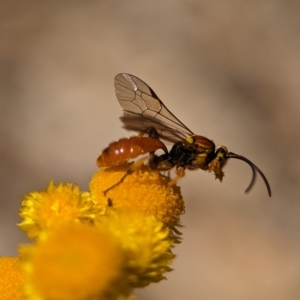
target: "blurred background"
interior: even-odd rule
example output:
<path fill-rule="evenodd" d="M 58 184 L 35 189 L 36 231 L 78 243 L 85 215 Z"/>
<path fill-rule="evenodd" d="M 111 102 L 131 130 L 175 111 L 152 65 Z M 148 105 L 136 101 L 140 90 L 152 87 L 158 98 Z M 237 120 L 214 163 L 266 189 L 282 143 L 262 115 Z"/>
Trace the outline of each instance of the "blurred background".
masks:
<path fill-rule="evenodd" d="M 299 137 L 300 119 L 300 2 L 285 0 L 239 1 L 178 0 L 152 1 L 40 1 L 36 0 L 22 1 L 0 0 L 0 147 L 1 154 L 0 185 L 0 255 L 17 255 L 17 244 L 26 242 L 26 237 L 16 226 L 22 196 L 30 191 L 45 188 L 52 178 L 55 182 L 77 182 L 83 190 L 87 190 L 92 173 L 96 171 L 95 159 L 111 141 L 135 134 L 124 131 L 118 118 L 123 114 L 114 94 L 113 80 L 116 73 L 125 72 L 136 75 L 149 84 L 172 112 L 195 133 L 213 139 L 217 145 L 226 145 L 229 150 L 247 157 L 260 167 L 270 182 L 273 195 L 269 198 L 263 182 L 259 176 L 253 190 L 247 195 L 243 193 L 251 178 L 251 170 L 245 163 L 231 159 L 225 169 L 226 175 L 222 183 L 214 180 L 214 176 L 202 171 L 190 172 L 179 182 L 186 202 L 186 212 L 182 219 L 183 243 L 174 249 L 177 258 L 167 280 L 136 291 L 137 299 L 216 299 L 220 300 L 251 299 L 300 299 L 300 201 L 299 197 L 300 149 Z"/>

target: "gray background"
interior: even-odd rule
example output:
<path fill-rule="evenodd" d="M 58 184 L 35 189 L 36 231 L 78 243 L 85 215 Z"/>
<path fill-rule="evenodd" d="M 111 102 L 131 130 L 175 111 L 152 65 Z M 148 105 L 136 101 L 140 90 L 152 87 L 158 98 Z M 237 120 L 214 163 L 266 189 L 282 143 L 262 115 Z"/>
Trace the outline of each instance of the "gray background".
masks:
<path fill-rule="evenodd" d="M 244 299 L 300 299 L 300 242 L 299 162 L 300 50 L 300 1 L 203 1 L 187 0 L 143 1 L 1 1 L 0 5 L 0 149 L 1 153 L 0 226 L 0 255 L 16 255 L 17 244 L 26 241 L 25 235 L 16 228 L 21 198 L 23 194 L 46 187 L 52 178 L 56 182 L 76 182 L 86 191 L 91 174 L 96 171 L 95 159 L 108 142 L 132 135 L 121 128 L 121 110 L 114 93 L 113 78 L 117 73 L 126 72 L 138 76 L 150 85 L 173 113 L 197 134 L 204 135 L 253 161 L 264 171 L 272 187 L 274 197 L 268 198 L 263 182 L 259 177 L 255 187 L 249 195 L 243 194 L 252 173 L 247 165 L 237 160 L 229 161 L 223 183 L 215 181 L 213 175 L 201 171 L 188 173 L 180 182 L 186 202 L 186 213 L 183 217 L 183 243 L 174 249 L 178 256 L 173 266 L 176 270 L 168 275 L 168 280 L 136 292 L 140 299 Z"/>

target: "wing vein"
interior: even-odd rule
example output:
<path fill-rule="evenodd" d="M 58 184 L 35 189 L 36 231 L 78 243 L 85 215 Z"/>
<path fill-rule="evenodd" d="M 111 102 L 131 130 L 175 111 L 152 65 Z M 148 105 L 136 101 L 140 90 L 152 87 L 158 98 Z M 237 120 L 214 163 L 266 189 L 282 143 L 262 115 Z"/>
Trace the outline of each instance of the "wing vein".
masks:
<path fill-rule="evenodd" d="M 145 130 L 150 127 L 156 128 L 161 138 L 173 143 L 194 135 L 194 133 L 190 130 L 178 119 L 173 115 L 148 85 L 140 79 L 132 75 L 122 73 L 115 76 L 115 90 L 118 101 L 123 109 L 124 115 L 120 118 L 123 123 L 123 127 L 129 130 L 132 130 L 140 132 Z"/>

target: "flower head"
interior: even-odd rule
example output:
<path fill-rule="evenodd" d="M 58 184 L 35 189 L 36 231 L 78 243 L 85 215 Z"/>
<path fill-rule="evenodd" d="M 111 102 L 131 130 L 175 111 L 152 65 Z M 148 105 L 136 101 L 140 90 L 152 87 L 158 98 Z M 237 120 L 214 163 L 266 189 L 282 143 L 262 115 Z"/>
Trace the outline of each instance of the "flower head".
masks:
<path fill-rule="evenodd" d="M 22 230 L 26 231 L 29 237 L 36 237 L 43 231 L 54 229 L 62 224 L 77 222 L 84 220 L 89 220 L 93 218 L 93 202 L 91 201 L 90 194 L 86 192 L 80 192 L 79 187 L 74 184 L 60 184 L 57 186 L 51 181 L 47 189 L 40 192 L 34 191 L 23 197 L 22 206 L 20 215 L 23 219 L 19 226 Z"/>
<path fill-rule="evenodd" d="M 181 195 L 179 186 L 170 186 L 171 181 L 169 177 L 162 175 L 159 171 L 151 170 L 148 166 L 144 165 L 140 168 L 124 178 L 122 182 L 120 180 L 126 173 L 130 164 L 123 164 L 115 167 L 102 170 L 94 174 L 90 182 L 90 189 L 91 193 L 102 206 L 112 205 L 116 209 L 123 208 L 139 210 L 151 215 L 155 216 L 158 220 L 171 227 L 178 224 L 180 217 L 184 212 L 184 201 Z M 105 195 L 103 191 L 113 186 Z M 116 185 L 119 181 L 120 183 Z"/>
<path fill-rule="evenodd" d="M 46 235 L 44 239 L 40 239 L 35 245 L 21 247 L 20 249 L 24 272 L 26 276 L 25 294 L 31 299 L 38 300 L 46 299 L 63 300 L 100 299 L 115 299 L 112 295 L 120 293 L 128 293 L 127 287 L 124 288 L 122 281 L 123 270 L 124 258 L 122 251 L 115 242 L 113 238 L 108 235 L 107 231 L 85 224 L 68 224 L 50 232 Z M 106 295 L 111 297 L 105 298 Z"/>
<path fill-rule="evenodd" d="M 125 267 L 127 274 L 126 278 L 132 287 L 143 287 L 153 282 L 157 282 L 165 278 L 163 273 L 171 271 L 170 265 L 175 256 L 170 250 L 175 241 L 172 232 L 160 221 L 158 221 L 156 217 L 137 210 L 119 209 L 121 210 L 108 209 L 106 215 L 99 215 L 95 220 L 95 225 L 100 228 L 104 228 L 117 241 L 124 252 L 125 260 Z"/>

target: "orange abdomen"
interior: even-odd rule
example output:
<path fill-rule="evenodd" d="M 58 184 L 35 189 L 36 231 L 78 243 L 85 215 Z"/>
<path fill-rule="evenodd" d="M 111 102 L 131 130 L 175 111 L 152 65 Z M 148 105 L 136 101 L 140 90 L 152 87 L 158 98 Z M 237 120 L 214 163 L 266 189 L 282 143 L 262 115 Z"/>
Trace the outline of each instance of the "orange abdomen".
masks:
<path fill-rule="evenodd" d="M 97 167 L 106 167 L 116 165 L 138 156 L 145 153 L 154 152 L 159 149 L 162 149 L 166 153 L 168 152 L 166 146 L 159 139 L 155 139 L 148 137 L 143 137 L 136 136 L 128 138 L 123 138 L 115 142 L 113 142 L 106 148 L 105 148 L 97 159 Z"/>

